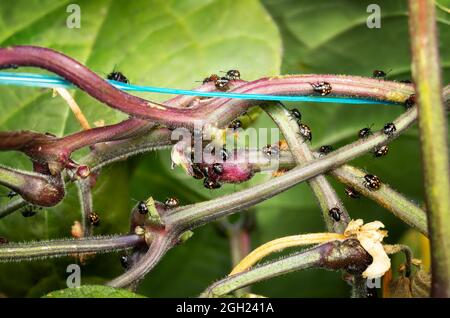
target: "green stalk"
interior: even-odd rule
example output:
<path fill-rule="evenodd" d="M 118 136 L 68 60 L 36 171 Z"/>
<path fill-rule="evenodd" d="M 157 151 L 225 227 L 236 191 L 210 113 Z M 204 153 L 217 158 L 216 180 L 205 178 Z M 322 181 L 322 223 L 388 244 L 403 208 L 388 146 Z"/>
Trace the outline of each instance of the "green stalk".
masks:
<path fill-rule="evenodd" d="M 450 188 L 447 122 L 446 114 L 442 98 L 441 79 L 435 16 L 435 6 L 432 0 L 409 0 L 409 19 L 412 53 L 412 71 L 416 88 L 419 117 L 419 127 L 421 142 L 422 159 L 424 174 L 425 196 L 428 214 L 428 225 L 430 234 L 432 257 L 432 297 L 450 297 Z"/>

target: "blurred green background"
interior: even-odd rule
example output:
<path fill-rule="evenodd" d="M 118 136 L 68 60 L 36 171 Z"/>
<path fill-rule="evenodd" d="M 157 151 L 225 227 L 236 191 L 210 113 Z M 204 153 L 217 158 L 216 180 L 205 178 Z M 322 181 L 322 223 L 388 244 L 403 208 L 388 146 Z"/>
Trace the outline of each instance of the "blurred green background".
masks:
<path fill-rule="evenodd" d="M 392 70 L 388 75 L 388 79 L 411 79 L 406 1 L 304 0 L 134 0 L 69 1 L 55 0 L 0 0 L 0 45 L 38 45 L 56 49 L 76 59 L 104 77 L 114 69 L 122 71 L 134 84 L 181 88 L 192 88 L 207 75 L 234 68 L 239 69 L 244 80 L 253 80 L 265 75 L 303 73 L 331 73 L 370 76 L 374 69 Z M 268 179 L 270 175 L 261 175 L 240 186 L 228 185 L 213 192 L 203 188 L 201 182 L 187 177 L 180 169 L 170 170 L 170 158 L 167 150 L 142 155 L 104 169 L 94 192 L 94 206 L 102 220 L 95 234 L 127 233 L 129 211 L 135 201 L 151 196 L 162 201 L 168 196 L 177 196 L 183 204 L 201 201 L 238 190 Z M 149 297 L 194 297 L 210 284 L 226 275 L 231 269 L 229 242 L 211 224 L 195 230 L 195 236 L 185 244 L 172 250 L 145 279 L 138 292 Z M 79 130 L 79 125 L 61 98 L 53 98 L 51 90 L 0 86 L 0 130 L 27 129 L 53 133 L 60 136 Z M 342 145 L 355 139 L 358 130 L 373 123 L 376 130 L 402 113 L 402 107 L 375 105 L 303 104 L 295 105 L 302 110 L 304 122 L 311 127 L 314 135 L 313 146 L 324 144 Z M 302 184 L 255 207 L 257 224 L 252 236 L 253 248 L 276 237 L 324 230 L 318 206 L 309 188 Z M 388 157 L 376 160 L 369 154 L 351 163 L 373 173 L 420 205 L 424 202 L 417 128 L 413 128 L 392 143 Z M 74 220 L 79 219 L 79 205 L 75 185 L 68 185 L 68 197 L 55 208 L 47 209 L 28 219 L 17 213 L 0 220 L 0 234 L 13 242 L 68 237 Z M 0 264 L 0 294 L 9 297 L 36 297 L 65 287 L 66 265 L 76 261 L 72 257 L 22 263 Z M 348 297 L 349 289 L 338 273 L 314 270 L 291 274 L 253 286 L 251 291 L 271 297 Z M 366 221 L 381 220 L 389 231 L 387 242 L 399 242 L 408 234 L 410 242 L 416 242 L 418 237 L 388 212 L 367 199 L 351 200 L 343 194 L 343 187 L 331 180 L 353 218 L 362 218 Z M 122 272 L 118 254 L 97 256 L 82 266 L 82 284 L 103 283 Z M 127 117 L 100 104 L 82 92 L 76 91 L 74 96 L 91 123 L 102 119 L 107 125 Z M 450 17 L 444 10 L 437 8 L 444 84 L 450 82 Z M 380 4 L 382 18 L 380 30 L 366 27 L 367 6 L 372 3 Z M 30 164 L 24 156 L 12 153 L 0 153 L 0 163 L 18 168 L 30 169 Z M 81 7 L 81 29 L 66 28 L 67 7 L 72 2 Z M 274 127 L 264 115 L 254 124 L 259 127 Z M 163 101 L 167 96 L 143 94 L 147 99 Z M 450 0 L 439 0 L 441 6 L 450 7 Z M 0 194 L 7 194 L 7 188 L 0 188 Z M 0 198 L 0 204 L 7 203 L 7 198 Z"/>

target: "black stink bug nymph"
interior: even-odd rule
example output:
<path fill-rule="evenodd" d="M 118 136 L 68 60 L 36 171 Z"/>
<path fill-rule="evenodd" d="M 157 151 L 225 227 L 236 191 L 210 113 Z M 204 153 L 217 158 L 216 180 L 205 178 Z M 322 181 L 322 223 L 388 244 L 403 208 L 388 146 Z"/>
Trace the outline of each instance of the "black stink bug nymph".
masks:
<path fill-rule="evenodd" d="M 324 145 L 319 148 L 319 152 L 320 156 L 323 156 L 329 154 L 333 149 L 334 148 L 330 145 Z"/>
<path fill-rule="evenodd" d="M 128 84 L 129 82 L 129 81 L 122 73 L 117 71 L 114 71 L 109 74 L 108 73 L 107 79 L 109 80 L 113 80 L 119 82 L 125 83 Z"/>
<path fill-rule="evenodd" d="M 210 178 L 205 178 L 204 181 L 204 187 L 208 189 L 217 189 L 221 187 L 221 184 L 218 182 Z"/>
<path fill-rule="evenodd" d="M 375 157 L 382 157 L 388 154 L 389 149 L 387 145 L 383 145 L 375 148 L 373 153 Z"/>
<path fill-rule="evenodd" d="M 394 123 L 386 123 L 384 126 L 383 130 L 384 134 L 385 134 L 390 137 L 395 133 L 396 129 L 396 127 Z"/>
<path fill-rule="evenodd" d="M 358 138 L 361 139 L 365 139 L 369 137 L 369 136 L 373 134 L 371 128 L 369 127 L 368 127 L 361 129 L 358 133 Z"/>
<path fill-rule="evenodd" d="M 405 101 L 404 103 L 404 107 L 407 109 L 408 109 L 414 106 L 416 102 L 415 94 L 411 94 Z"/>
<path fill-rule="evenodd" d="M 329 210 L 329 215 L 337 222 L 339 222 L 341 219 L 341 213 L 342 213 L 339 208 L 335 207 Z"/>
<path fill-rule="evenodd" d="M 215 87 L 220 90 L 225 91 L 229 88 L 228 87 L 230 80 L 226 77 L 221 77 L 215 81 Z"/>
<path fill-rule="evenodd" d="M 239 120 L 237 119 L 233 121 L 229 126 L 230 129 L 236 130 L 242 127 L 242 122 Z"/>
<path fill-rule="evenodd" d="M 280 150 L 278 146 L 276 145 L 272 145 L 268 144 L 267 146 L 263 147 L 263 149 L 262 150 L 265 155 L 269 157 L 276 156 L 278 155 Z"/>
<path fill-rule="evenodd" d="M 212 167 L 213 172 L 218 175 L 222 175 L 223 173 L 223 165 L 220 163 L 214 163 Z"/>
<path fill-rule="evenodd" d="M 179 204 L 179 202 L 177 198 L 173 197 L 170 197 L 165 200 L 164 205 L 169 208 L 174 208 L 178 206 Z"/>
<path fill-rule="evenodd" d="M 192 167 L 192 173 L 194 178 L 197 179 L 203 179 L 205 177 L 202 171 L 198 165 L 197 164 L 193 164 Z"/>
<path fill-rule="evenodd" d="M 147 214 L 149 212 L 148 209 L 148 208 L 145 202 L 143 201 L 139 201 L 139 202 L 137 206 L 138 212 L 143 215 Z"/>
<path fill-rule="evenodd" d="M 299 123 L 299 130 L 300 130 L 299 134 L 305 139 L 309 141 L 313 140 L 312 139 L 312 133 L 310 127 L 305 124 L 301 123 Z"/>
<path fill-rule="evenodd" d="M 373 73 L 373 77 L 376 78 L 385 78 L 387 75 L 387 73 L 382 70 L 374 70 Z"/>
<path fill-rule="evenodd" d="M 19 194 L 14 191 L 9 191 L 7 195 L 7 198 L 11 199 L 18 195 Z"/>
<path fill-rule="evenodd" d="M 226 77 L 230 80 L 239 80 L 240 78 L 240 72 L 237 70 L 230 70 L 226 72 Z"/>
<path fill-rule="evenodd" d="M 381 181 L 377 176 L 370 174 L 366 174 L 364 177 L 364 186 L 369 189 L 372 190 L 378 190 L 381 186 Z"/>
<path fill-rule="evenodd" d="M 348 188 L 345 188 L 345 193 L 346 193 L 348 197 L 355 199 L 359 198 L 360 196 L 359 192 L 358 192 L 354 189 L 350 187 L 346 187 Z"/>
<path fill-rule="evenodd" d="M 92 213 L 89 213 L 88 218 L 90 223 L 94 226 L 98 226 L 100 223 L 100 218 L 98 214 L 94 212 L 90 212 Z"/>
<path fill-rule="evenodd" d="M 302 116 L 299 110 L 295 108 L 294 108 L 289 111 L 292 117 L 299 121 L 301 120 Z"/>
<path fill-rule="evenodd" d="M 129 260 L 127 255 L 121 255 L 120 257 L 120 261 L 121 265 L 124 269 L 128 269 L 129 265 Z"/>
<path fill-rule="evenodd" d="M 330 83 L 326 82 L 321 82 L 317 83 L 310 83 L 311 87 L 312 85 L 313 90 L 315 93 L 319 93 L 321 96 L 325 96 L 331 93 L 332 91 L 332 87 Z"/>
<path fill-rule="evenodd" d="M 36 215 L 37 211 L 36 207 L 32 205 L 27 205 L 21 212 L 23 217 L 31 217 L 35 215 Z"/>

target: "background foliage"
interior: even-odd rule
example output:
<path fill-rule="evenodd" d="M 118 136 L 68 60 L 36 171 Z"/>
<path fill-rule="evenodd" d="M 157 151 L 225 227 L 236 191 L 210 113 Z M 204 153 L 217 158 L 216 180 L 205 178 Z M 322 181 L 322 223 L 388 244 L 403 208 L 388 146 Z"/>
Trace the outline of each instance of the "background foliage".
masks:
<path fill-rule="evenodd" d="M 374 69 L 391 70 L 389 79 L 410 79 L 410 63 L 406 2 L 401 0 L 377 1 L 382 11 L 382 29 L 366 28 L 367 5 L 375 1 L 329 0 L 316 1 L 300 0 L 178 0 L 109 0 L 94 1 L 18 0 L 0 2 L 0 45 L 38 45 L 53 48 L 73 57 L 103 76 L 115 69 L 123 72 L 133 83 L 170 87 L 191 88 L 207 75 L 232 68 L 240 69 L 243 79 L 252 80 L 265 75 L 297 73 L 334 73 L 370 76 Z M 176 196 L 185 204 L 203 200 L 237 190 L 271 177 L 264 174 L 241 186 L 228 185 L 214 192 L 203 188 L 200 181 L 189 178 L 179 170 L 171 171 L 168 151 L 161 151 L 140 156 L 104 169 L 94 193 L 94 206 L 103 220 L 95 234 L 124 233 L 128 230 L 128 213 L 135 201 L 150 196 L 163 201 L 167 196 Z M 138 292 L 149 297 L 190 297 L 198 295 L 205 287 L 230 272 L 230 253 L 227 239 L 219 234 L 214 225 L 209 225 L 195 231 L 194 237 L 185 244 L 171 251 L 146 278 Z M 63 135 L 79 130 L 78 124 L 61 98 L 53 98 L 49 89 L 0 87 L 0 130 L 29 129 Z M 363 105 L 304 104 L 295 106 L 301 109 L 304 120 L 314 131 L 313 147 L 323 144 L 340 145 L 354 140 L 358 130 L 373 123 L 376 129 L 400 114 L 403 109 L 391 106 Z M 255 207 L 258 225 L 252 235 L 253 247 L 276 237 L 324 230 L 318 207 L 309 188 L 303 184 Z M 374 160 L 369 154 L 353 163 L 367 169 L 420 204 L 423 200 L 417 131 L 415 127 L 393 143 L 386 158 Z M 0 221 L 0 234 L 12 241 L 22 241 L 69 237 L 71 224 L 80 216 L 76 189 L 70 184 L 68 197 L 57 207 L 45 210 L 31 218 L 23 218 L 19 212 Z M 41 296 L 53 290 L 65 287 L 66 265 L 75 261 L 71 258 L 0 265 L 0 293 L 6 296 Z M 289 275 L 254 286 L 254 292 L 273 297 L 313 297 L 348 296 L 348 288 L 337 273 L 313 270 Z M 416 233 L 410 231 L 386 211 L 366 199 L 352 200 L 345 197 L 342 185 L 335 186 L 353 218 L 362 218 L 367 221 L 381 220 L 389 230 L 388 242 L 396 242 L 406 235 L 418 251 L 422 249 Z M 99 255 L 82 266 L 82 284 L 102 283 L 122 272 L 118 255 Z M 101 105 L 80 91 L 75 91 L 75 97 L 91 123 L 102 119 L 106 124 L 120 121 L 126 116 Z M 450 82 L 450 19 L 448 14 L 438 10 L 444 84 Z M 70 2 L 81 6 L 81 29 L 68 29 L 65 24 L 67 16 L 66 8 Z M 0 163 L 21 168 L 31 168 L 25 157 L 16 154 L 0 153 Z M 254 125 L 268 127 L 274 126 L 266 117 L 262 116 Z M 142 95 L 154 100 L 163 100 L 168 96 Z M 440 4 L 449 7 L 450 0 L 440 0 Z"/>

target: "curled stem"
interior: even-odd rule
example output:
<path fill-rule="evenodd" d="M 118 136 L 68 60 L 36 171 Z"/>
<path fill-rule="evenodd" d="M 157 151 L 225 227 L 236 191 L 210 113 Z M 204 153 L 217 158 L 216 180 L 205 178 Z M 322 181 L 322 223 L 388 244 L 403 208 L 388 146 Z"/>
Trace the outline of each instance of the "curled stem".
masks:
<path fill-rule="evenodd" d="M 149 272 L 154 268 L 169 249 L 173 247 L 177 242 L 181 232 L 175 231 L 170 231 L 164 234 L 156 235 L 151 244 L 148 250 L 137 262 L 130 270 L 110 281 L 107 285 L 114 287 L 120 287 L 129 286 L 138 282 Z"/>
<path fill-rule="evenodd" d="M 22 196 L 23 199 L 34 204 L 47 207 L 56 205 L 58 203 L 62 200 L 65 194 L 64 184 L 60 175 L 54 176 L 50 176 L 38 173 L 33 173 L 14 169 L 0 165 L 0 184 L 1 184 L 13 190 Z"/>
<path fill-rule="evenodd" d="M 8 65 L 33 66 L 46 69 L 63 77 L 106 105 L 139 118 L 173 127 L 187 127 L 193 129 L 196 124 L 204 125 L 213 123 L 219 127 L 223 127 L 249 107 L 258 104 L 258 101 L 230 101 L 225 98 L 216 98 L 202 107 L 186 108 L 180 109 L 154 103 L 126 93 L 119 90 L 76 61 L 58 52 L 45 48 L 29 46 L 17 46 L 0 49 L 0 66 Z M 328 81 L 332 86 L 334 96 L 349 96 L 365 98 L 371 98 L 375 100 L 401 103 L 413 93 L 412 85 L 406 84 L 352 76 L 332 75 L 302 75 L 298 76 L 281 76 L 266 78 L 242 84 L 231 92 L 254 94 L 309 95 L 314 93 L 310 83 Z M 222 107 L 224 103 L 229 103 L 231 107 Z M 213 87 L 213 83 L 205 84 Z"/>

